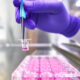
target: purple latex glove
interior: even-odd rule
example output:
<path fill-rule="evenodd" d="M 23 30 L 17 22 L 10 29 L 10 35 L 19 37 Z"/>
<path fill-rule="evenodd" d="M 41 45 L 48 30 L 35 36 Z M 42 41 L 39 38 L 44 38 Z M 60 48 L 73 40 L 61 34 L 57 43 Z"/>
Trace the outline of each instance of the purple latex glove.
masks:
<path fill-rule="evenodd" d="M 80 24 L 80 22 L 79 24 L 80 19 L 74 16 L 71 16 L 67 11 L 64 5 L 61 1 L 57 0 L 24 0 L 24 7 L 26 11 L 26 16 L 27 16 L 25 20 L 24 21 L 24 26 L 30 29 L 38 28 L 39 29 L 47 32 L 58 33 L 62 34 L 68 37 L 70 37 L 74 35 L 78 32 Z M 20 22 L 20 10 L 19 12 L 20 8 L 20 0 L 14 0 L 13 2 L 16 8 L 17 8 L 16 11 L 16 20 L 19 24 Z"/>

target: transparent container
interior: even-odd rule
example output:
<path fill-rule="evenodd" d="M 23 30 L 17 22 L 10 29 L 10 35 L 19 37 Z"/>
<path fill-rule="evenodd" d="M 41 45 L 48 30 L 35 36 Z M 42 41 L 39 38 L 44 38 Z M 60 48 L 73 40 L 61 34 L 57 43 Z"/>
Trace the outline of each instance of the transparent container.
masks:
<path fill-rule="evenodd" d="M 52 57 L 48 57 L 44 56 L 46 57 L 38 56 L 29 56 L 24 59 L 24 60 L 17 69 L 13 72 L 12 76 L 12 80 L 80 80 L 80 72 L 71 65 L 66 61 L 62 61 L 59 59 Z"/>

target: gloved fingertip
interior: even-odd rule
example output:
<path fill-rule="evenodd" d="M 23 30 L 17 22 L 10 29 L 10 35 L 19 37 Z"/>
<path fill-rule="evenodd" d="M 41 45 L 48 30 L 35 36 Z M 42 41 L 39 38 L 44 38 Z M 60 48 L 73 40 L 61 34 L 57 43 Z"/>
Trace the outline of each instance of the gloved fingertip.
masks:
<path fill-rule="evenodd" d="M 20 5 L 20 0 L 13 0 L 13 3 L 15 7 L 19 7 Z"/>
<path fill-rule="evenodd" d="M 20 11 L 17 7 L 15 15 L 16 19 L 16 22 L 19 23 L 20 23 Z"/>
<path fill-rule="evenodd" d="M 34 21 L 32 19 L 28 19 L 25 24 L 25 28 L 26 27 L 33 30 L 34 28 L 35 30 L 36 25 Z"/>
<path fill-rule="evenodd" d="M 16 18 L 16 22 L 20 24 L 21 22 L 20 23 L 20 18 Z"/>
<path fill-rule="evenodd" d="M 34 27 L 33 27 L 27 24 L 25 27 L 31 29 L 32 30 L 36 28 Z"/>

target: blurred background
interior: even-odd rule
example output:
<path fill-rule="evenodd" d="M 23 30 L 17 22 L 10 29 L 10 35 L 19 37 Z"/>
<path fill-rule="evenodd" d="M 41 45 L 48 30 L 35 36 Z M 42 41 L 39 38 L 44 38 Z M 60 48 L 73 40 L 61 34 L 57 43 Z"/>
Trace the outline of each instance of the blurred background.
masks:
<path fill-rule="evenodd" d="M 13 47 L 15 46 L 10 46 L 10 44 L 19 43 L 21 43 L 17 40 L 21 38 L 21 29 L 20 24 L 17 24 L 15 20 L 15 9 L 13 5 L 13 0 L 0 0 L 0 80 L 11 80 L 11 75 L 12 73 L 17 67 L 24 58 L 25 56 L 35 54 L 42 55 L 40 54 L 45 55 L 62 56 L 63 56 L 64 59 L 66 57 L 61 53 L 66 54 L 66 52 L 60 52 L 53 48 L 54 49 L 49 49 L 49 50 L 45 48 L 43 49 L 39 48 L 41 49 L 38 49 L 33 47 L 29 49 L 31 50 L 27 52 L 23 52 L 19 46 L 17 47 L 18 46 Z M 53 34 L 40 31 L 36 29 L 37 30 L 31 31 L 32 30 L 27 30 L 28 34 L 28 38 L 31 39 L 30 43 L 33 44 L 54 44 L 60 46 L 61 49 L 65 51 L 66 49 L 69 54 L 70 51 L 70 53 L 75 55 L 79 57 L 80 57 L 80 46 L 79 44 L 80 42 L 76 42 L 79 41 L 80 41 L 80 36 L 77 38 L 75 39 L 78 41 L 74 41 L 73 39 L 69 39 L 61 35 L 57 34 Z M 73 15 L 80 17 L 80 0 L 62 0 L 64 3 L 66 7 L 70 14 L 71 13 Z M 71 65 L 70 59 L 67 59 L 67 60 Z M 78 63 L 79 61 L 80 59 L 78 59 Z M 38 50 L 37 51 L 37 52 L 34 51 Z"/>

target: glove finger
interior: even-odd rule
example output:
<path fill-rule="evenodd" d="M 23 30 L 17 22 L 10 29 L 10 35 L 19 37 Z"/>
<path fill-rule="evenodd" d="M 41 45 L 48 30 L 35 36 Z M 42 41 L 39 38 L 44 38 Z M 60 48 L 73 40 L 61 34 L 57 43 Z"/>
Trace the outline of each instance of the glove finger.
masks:
<path fill-rule="evenodd" d="M 20 17 L 20 9 L 18 8 L 16 8 L 15 16 L 17 24 L 18 23 L 22 22 L 19 20 L 21 20 Z"/>
<path fill-rule="evenodd" d="M 31 19 L 27 19 L 27 17 L 24 21 L 24 26 L 27 28 L 31 29 L 35 29 L 35 22 Z M 19 15 L 19 10 L 17 10 L 16 18 L 16 22 L 20 24 L 21 22 L 20 13 Z"/>
<path fill-rule="evenodd" d="M 25 10 L 27 10 L 34 13 L 36 12 L 37 13 L 56 13 L 62 10 L 63 10 L 64 6 L 62 2 L 60 1 L 48 0 L 42 1 L 44 0 L 29 0 L 31 1 L 25 0 L 24 2 L 24 6 Z"/>
<path fill-rule="evenodd" d="M 21 0 L 13 0 L 13 3 L 15 7 L 19 7 L 21 2 Z"/>
<path fill-rule="evenodd" d="M 26 19 L 24 19 L 24 26 L 30 29 L 34 29 L 36 25 L 36 16 L 35 15 L 37 15 L 37 14 L 33 14 L 33 15 L 32 14 L 28 15 L 28 12 L 26 12 L 26 15 L 27 16 Z M 17 23 L 21 23 L 21 18 L 20 18 L 20 9 L 19 8 L 16 8 L 16 14 L 15 13 L 16 21 Z M 34 17 L 33 17 L 34 16 Z"/>
<path fill-rule="evenodd" d="M 25 26 L 29 28 L 30 29 L 35 29 L 37 26 L 38 18 L 39 14 L 33 13 L 31 14 L 30 14 L 28 19 L 26 19 L 25 24 Z"/>
<path fill-rule="evenodd" d="M 36 22 L 31 19 L 27 19 L 25 20 L 24 21 L 24 25 L 27 29 L 28 28 L 32 30 L 35 29 L 36 24 L 34 23 Z"/>
<path fill-rule="evenodd" d="M 16 12 L 15 15 L 16 21 L 17 23 L 21 23 L 20 12 L 20 8 L 16 8 Z M 28 16 L 28 12 L 26 12 L 26 18 L 30 17 Z"/>

